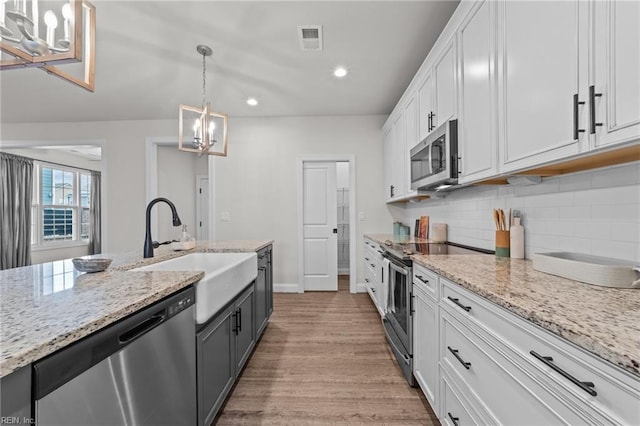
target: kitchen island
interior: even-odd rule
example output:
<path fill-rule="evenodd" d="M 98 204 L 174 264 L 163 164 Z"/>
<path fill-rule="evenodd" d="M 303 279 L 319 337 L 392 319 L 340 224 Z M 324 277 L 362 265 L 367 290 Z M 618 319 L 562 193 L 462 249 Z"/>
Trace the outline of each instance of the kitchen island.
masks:
<path fill-rule="evenodd" d="M 229 241 L 199 242 L 194 249 L 177 252 L 164 248 L 156 250 L 155 257 L 144 259 L 140 252 L 119 254 L 102 254 L 93 257 L 114 259 L 111 266 L 103 272 L 89 274 L 76 272 L 70 259 L 8 270 L 0 271 L 0 375 L 3 394 L 2 406 L 3 416 L 11 414 L 7 407 L 9 396 L 17 383 L 23 394 L 30 393 L 31 369 L 30 365 L 73 344 L 91 336 L 161 300 L 197 283 L 205 274 L 201 271 L 132 271 L 132 269 L 194 253 L 256 252 L 270 263 L 272 241 Z M 271 294 L 262 282 L 263 310 L 268 320 Z M 254 307 L 260 306 L 257 298 Z M 263 272 L 262 281 L 268 276 Z"/>
<path fill-rule="evenodd" d="M 104 272 L 91 274 L 81 273 L 74 270 L 71 260 L 65 260 L 0 271 L 0 378 L 135 312 L 202 279 L 203 273 L 198 271 L 180 272 L 168 272 L 162 271 L 146 272 L 128 271 L 135 268 L 196 252 L 257 252 L 274 242 L 267 240 L 253 241 L 229 241 L 199 242 L 193 250 L 171 252 L 168 248 L 158 249 L 153 258 L 144 259 L 141 253 L 107 254 L 92 256 L 113 259 L 111 266 Z"/>

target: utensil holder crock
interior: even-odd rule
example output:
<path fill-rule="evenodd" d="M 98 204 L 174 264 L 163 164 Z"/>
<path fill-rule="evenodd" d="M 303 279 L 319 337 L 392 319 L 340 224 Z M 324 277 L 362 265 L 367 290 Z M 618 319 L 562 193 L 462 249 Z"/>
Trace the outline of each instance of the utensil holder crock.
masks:
<path fill-rule="evenodd" d="M 495 233 L 495 255 L 498 257 L 510 257 L 510 232 L 505 230 L 496 230 Z"/>

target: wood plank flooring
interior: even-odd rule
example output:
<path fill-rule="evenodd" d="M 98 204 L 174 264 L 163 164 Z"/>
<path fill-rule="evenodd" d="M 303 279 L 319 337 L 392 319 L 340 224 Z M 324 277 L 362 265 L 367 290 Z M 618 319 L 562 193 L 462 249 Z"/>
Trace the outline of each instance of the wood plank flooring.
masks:
<path fill-rule="evenodd" d="M 334 292 L 312 292 L 301 294 L 274 294 L 274 311 L 268 327 L 216 421 L 217 425 L 256 424 L 355 424 L 440 425 L 420 391 L 407 385 L 386 343 L 379 316 L 367 294 L 351 294 L 345 291 Z"/>

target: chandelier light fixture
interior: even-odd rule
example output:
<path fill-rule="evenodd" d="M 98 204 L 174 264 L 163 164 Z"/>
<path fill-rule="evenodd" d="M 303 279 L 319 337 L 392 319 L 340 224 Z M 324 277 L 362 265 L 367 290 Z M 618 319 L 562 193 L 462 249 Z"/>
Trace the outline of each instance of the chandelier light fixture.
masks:
<path fill-rule="evenodd" d="M 94 91 L 95 69 L 95 28 L 96 18 L 95 7 L 86 0 L 0 0 L 0 69 L 4 70 L 37 67 L 92 92 Z M 61 64 L 82 63 L 81 76 L 75 68 L 73 73 L 58 68 Z"/>
<path fill-rule="evenodd" d="M 196 49 L 198 53 L 202 55 L 202 105 L 200 108 L 183 105 L 179 105 L 179 150 L 198 153 L 200 155 L 204 154 L 222 156 L 227 156 L 227 115 L 211 111 L 211 103 L 206 101 L 206 57 L 211 56 L 213 50 L 209 47 L 204 45 L 198 45 Z"/>

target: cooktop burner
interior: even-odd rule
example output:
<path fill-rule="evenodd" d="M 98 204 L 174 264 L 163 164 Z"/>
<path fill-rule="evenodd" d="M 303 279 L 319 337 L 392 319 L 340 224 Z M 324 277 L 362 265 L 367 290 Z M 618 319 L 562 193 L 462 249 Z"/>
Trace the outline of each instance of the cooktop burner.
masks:
<path fill-rule="evenodd" d="M 398 244 L 389 241 L 385 243 L 384 248 L 389 254 L 399 259 L 408 260 L 411 255 L 453 255 L 476 254 L 481 253 L 490 254 L 494 253 L 492 251 L 460 245 L 452 243 L 408 243 Z"/>

